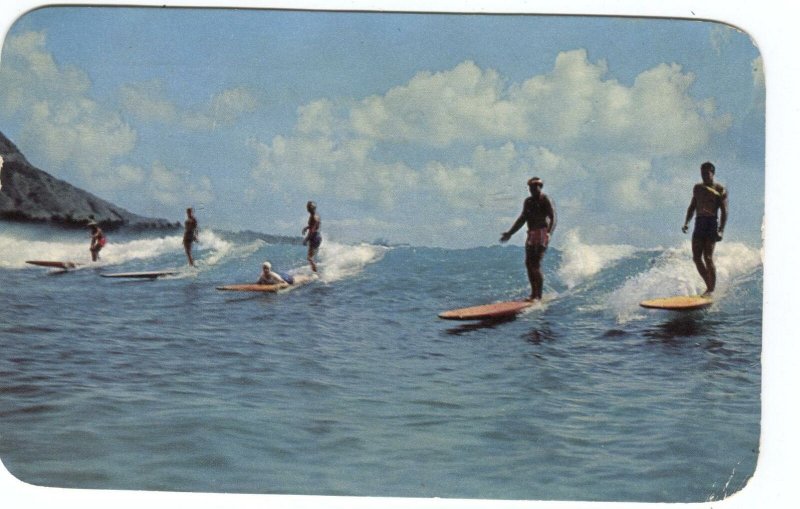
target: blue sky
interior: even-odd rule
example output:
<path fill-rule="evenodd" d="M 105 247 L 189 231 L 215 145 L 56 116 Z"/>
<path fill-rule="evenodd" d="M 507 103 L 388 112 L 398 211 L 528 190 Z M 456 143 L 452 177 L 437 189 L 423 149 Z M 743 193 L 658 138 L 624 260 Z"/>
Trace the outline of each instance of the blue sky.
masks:
<path fill-rule="evenodd" d="M 686 238 L 679 229 L 703 160 L 716 163 L 718 180 L 729 186 L 732 203 L 727 238 L 759 244 L 764 212 L 764 83 L 760 53 L 748 34 L 720 23 L 691 20 L 517 15 L 403 14 L 262 10 L 72 7 L 48 7 L 26 13 L 12 26 L 4 42 L 0 71 L 0 127 L 38 167 L 138 213 L 179 220 L 186 206 L 195 206 L 202 226 L 298 235 L 305 221 L 304 205 L 310 198 L 318 203 L 326 236 L 346 242 L 379 239 L 423 245 L 462 247 L 494 244 L 520 211 L 528 176 L 539 175 L 559 208 L 559 234 L 576 229 L 587 242 L 644 246 L 671 245 Z"/>

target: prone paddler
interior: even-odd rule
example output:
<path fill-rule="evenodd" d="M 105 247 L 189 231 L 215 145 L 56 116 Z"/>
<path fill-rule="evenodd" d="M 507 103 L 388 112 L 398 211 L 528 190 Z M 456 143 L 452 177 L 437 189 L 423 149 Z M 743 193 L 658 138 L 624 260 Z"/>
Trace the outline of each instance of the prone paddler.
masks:
<path fill-rule="evenodd" d="M 556 218 L 555 209 L 552 202 L 547 195 L 542 192 L 543 182 L 539 177 L 532 177 L 527 183 L 531 195 L 524 200 L 522 212 L 509 230 L 503 233 L 500 239 L 501 244 L 507 242 L 525 223 L 529 227 L 525 244 L 525 264 L 531 288 L 531 292 L 528 301 L 541 301 L 544 280 L 541 268 L 541 263 L 556 225 Z"/>
<path fill-rule="evenodd" d="M 294 278 L 289 274 L 282 274 L 272 271 L 272 266 L 269 261 L 265 261 L 262 265 L 262 272 L 256 284 L 267 285 L 285 284 L 290 285 L 294 284 Z"/>

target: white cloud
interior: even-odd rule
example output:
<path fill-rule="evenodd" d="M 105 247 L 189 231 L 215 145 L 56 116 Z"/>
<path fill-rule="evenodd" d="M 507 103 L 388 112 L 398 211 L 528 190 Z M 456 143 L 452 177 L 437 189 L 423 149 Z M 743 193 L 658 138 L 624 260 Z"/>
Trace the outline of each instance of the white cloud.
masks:
<path fill-rule="evenodd" d="M 294 132 L 275 137 L 271 142 L 250 142 L 258 160 L 251 174 L 275 196 L 329 193 L 343 199 L 389 210 L 411 197 L 422 215 L 441 208 L 440 200 L 453 209 L 481 209 L 500 215 L 516 209 L 527 192 L 524 182 L 535 174 L 545 179 L 549 191 L 564 196 L 567 214 L 588 214 L 599 222 L 613 214 L 652 210 L 659 201 L 673 199 L 664 186 L 682 166 L 665 166 L 666 162 L 695 157 L 713 135 L 730 127 L 731 118 L 717 113 L 713 100 L 693 98 L 690 91 L 695 78 L 676 64 L 662 64 L 641 72 L 629 86 L 609 77 L 606 62 L 590 62 L 585 49 L 559 53 L 550 71 L 510 84 L 499 73 L 467 61 L 443 72 L 422 72 L 386 93 L 351 103 L 320 99 L 300 107 Z"/>
<path fill-rule="evenodd" d="M 255 111 L 259 103 L 250 91 L 241 87 L 230 88 L 217 93 L 205 104 L 201 104 L 192 109 L 181 109 L 168 97 L 168 93 L 162 81 L 154 80 L 152 81 L 125 85 L 120 88 L 120 104 L 127 114 L 140 121 L 161 123 L 169 125 L 179 125 L 191 130 L 211 130 L 221 126 L 231 125 L 243 115 Z"/>
<path fill-rule="evenodd" d="M 710 39 L 711 45 L 717 55 L 721 54 L 725 46 L 731 41 L 733 34 L 733 28 L 723 24 L 715 24 L 710 31 Z"/>
<path fill-rule="evenodd" d="M 182 206 L 188 202 L 197 206 L 207 204 L 213 201 L 213 189 L 209 178 L 205 176 L 197 178 L 191 176 L 189 172 L 172 169 L 157 161 L 151 166 L 146 185 L 147 191 L 153 199 L 164 205 L 171 206 Z"/>
<path fill-rule="evenodd" d="M 169 124 L 177 121 L 178 115 L 176 106 L 165 97 L 166 93 L 162 82 L 155 80 L 143 83 L 123 85 L 120 89 L 120 101 L 123 109 L 135 118 L 144 121 L 155 121 Z"/>
<path fill-rule="evenodd" d="M 115 158 L 128 154 L 134 147 L 137 133 L 114 112 L 105 108 L 89 96 L 90 81 L 84 72 L 71 67 L 60 67 L 46 48 L 46 35 L 40 32 L 28 32 L 8 38 L 0 71 L 0 87 L 3 91 L 0 105 L 4 115 L 20 119 L 22 141 L 29 146 L 36 147 L 36 153 L 45 157 L 48 164 L 60 167 L 73 164 L 87 182 L 103 177 L 104 169 L 111 166 Z"/>
<path fill-rule="evenodd" d="M 394 203 L 398 192 L 415 188 L 419 176 L 414 171 L 403 163 L 382 163 L 369 158 L 373 144 L 368 140 L 353 138 L 339 142 L 323 136 L 304 136 L 288 137 L 278 136 L 269 144 L 251 140 L 250 147 L 256 151 L 258 161 L 252 172 L 253 177 L 272 192 L 281 195 L 293 190 L 302 191 L 311 196 L 325 192 L 330 193 L 346 201 L 375 203 L 383 207 L 391 207 Z M 251 197 L 258 196 L 251 193 Z"/>
<path fill-rule="evenodd" d="M 672 155 L 690 152 L 703 145 L 712 133 L 726 127 L 729 119 L 715 116 L 714 103 L 694 100 L 688 93 L 695 76 L 682 72 L 681 66 L 663 64 L 641 73 L 630 88 L 606 77 L 608 67 L 604 61 L 591 64 L 584 49 L 559 53 L 552 71 L 531 78 L 521 83 L 508 85 L 495 70 L 482 70 L 473 62 L 467 61 L 450 70 L 436 73 L 420 72 L 405 85 L 395 87 L 382 96 L 371 96 L 360 102 L 351 112 L 349 118 L 353 131 L 363 138 L 398 143 L 418 143 L 439 148 L 451 145 L 511 141 L 566 148 L 591 144 L 600 151 L 613 144 L 632 151 L 646 150 L 657 155 Z"/>

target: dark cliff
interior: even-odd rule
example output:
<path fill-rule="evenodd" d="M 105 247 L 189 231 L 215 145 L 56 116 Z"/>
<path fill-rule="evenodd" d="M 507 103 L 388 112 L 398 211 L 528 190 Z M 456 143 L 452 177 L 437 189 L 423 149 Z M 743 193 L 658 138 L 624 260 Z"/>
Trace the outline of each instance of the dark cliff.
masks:
<path fill-rule="evenodd" d="M 137 229 L 149 229 L 178 228 L 180 224 L 163 219 L 149 218 L 137 215 L 52 176 L 45 172 L 31 165 L 13 143 L 0 132 L 0 156 L 3 162 L 0 168 L 0 219 L 24 222 L 36 222 L 56 224 L 68 227 L 84 226 L 92 219 L 106 228 L 129 227 Z"/>

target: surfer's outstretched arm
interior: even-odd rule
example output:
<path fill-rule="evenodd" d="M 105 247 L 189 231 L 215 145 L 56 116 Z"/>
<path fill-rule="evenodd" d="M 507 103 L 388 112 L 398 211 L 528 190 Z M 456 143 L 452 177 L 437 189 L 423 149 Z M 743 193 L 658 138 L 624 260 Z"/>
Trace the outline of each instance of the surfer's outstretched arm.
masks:
<path fill-rule="evenodd" d="M 526 222 L 525 211 L 523 211 L 509 230 L 501 235 L 500 242 L 505 242 L 509 240 Z"/>
<path fill-rule="evenodd" d="M 683 233 L 686 233 L 688 230 L 688 225 L 694 215 L 696 207 L 696 199 L 697 198 L 693 197 L 687 210 L 684 224 L 682 228 Z"/>
<path fill-rule="evenodd" d="M 545 196 L 546 201 L 547 205 L 547 216 L 549 220 L 548 227 L 548 233 L 550 236 L 554 232 L 556 225 L 556 217 L 555 206 L 553 202 L 549 197 Z"/>

